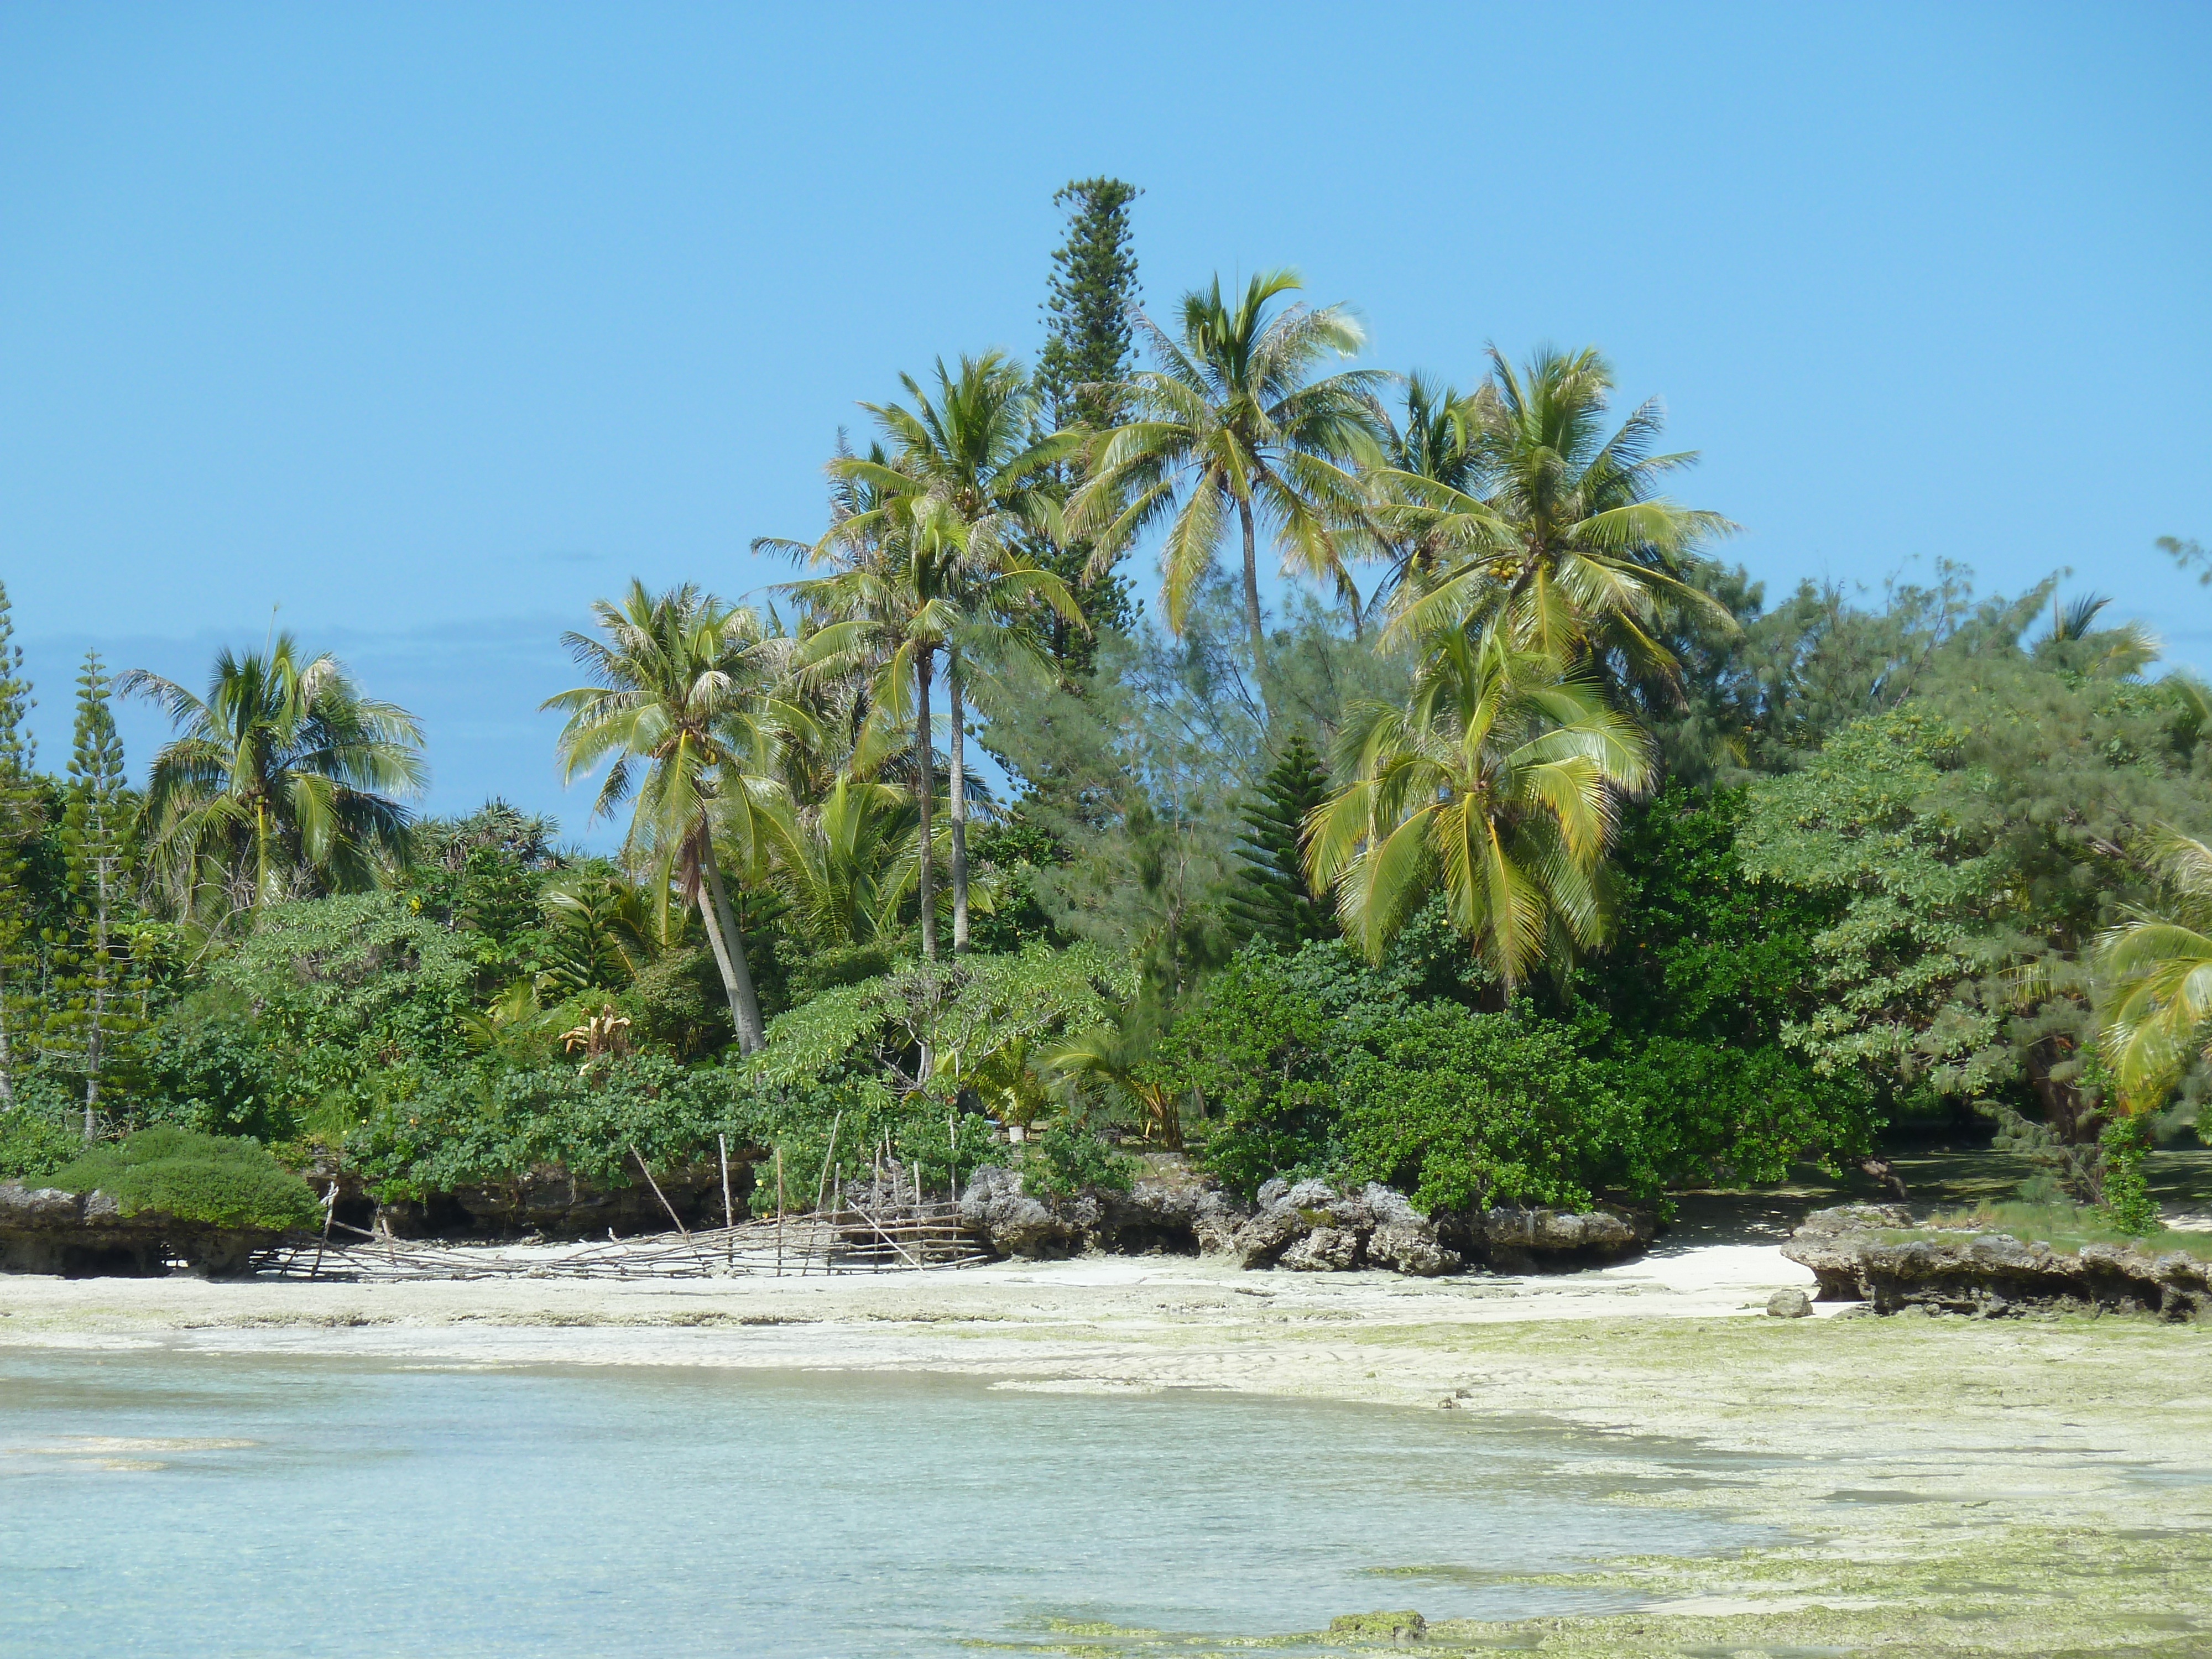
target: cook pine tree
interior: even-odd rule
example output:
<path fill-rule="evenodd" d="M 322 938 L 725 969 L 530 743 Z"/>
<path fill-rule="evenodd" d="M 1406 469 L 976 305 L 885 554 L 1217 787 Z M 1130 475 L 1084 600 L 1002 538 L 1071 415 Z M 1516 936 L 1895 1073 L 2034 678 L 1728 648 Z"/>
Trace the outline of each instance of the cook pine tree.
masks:
<path fill-rule="evenodd" d="M 1070 181 L 1053 198 L 1067 217 L 1066 239 L 1054 253 L 1042 310 L 1047 333 L 1034 375 L 1042 416 L 1053 430 L 1108 431 L 1120 422 L 1122 409 L 1114 389 L 1134 368 L 1135 356 L 1130 314 L 1140 294 L 1130 216 L 1139 187 L 1103 177 Z M 1114 571 L 1089 575 L 1090 544 L 1073 542 L 1065 545 L 1040 544 L 1030 550 L 1034 561 L 1058 575 L 1071 588 L 1091 628 L 1127 629 L 1136 615 L 1127 580 Z M 1095 659 L 1096 637 L 1054 616 L 1045 623 L 1048 647 L 1054 660 L 1072 677 L 1087 674 Z M 1083 479 L 1080 459 L 1062 466 L 1059 483 L 1069 494 Z"/>
<path fill-rule="evenodd" d="M 1309 816 L 1329 798 L 1329 778 L 1319 755 L 1303 734 L 1294 734 L 1241 814 L 1246 827 L 1236 849 L 1243 864 L 1225 905 L 1236 927 L 1245 938 L 1265 938 L 1285 950 L 1295 950 L 1306 941 L 1334 937 L 1338 931 L 1328 896 L 1314 892 L 1304 872 L 1302 854 L 1303 828 Z"/>

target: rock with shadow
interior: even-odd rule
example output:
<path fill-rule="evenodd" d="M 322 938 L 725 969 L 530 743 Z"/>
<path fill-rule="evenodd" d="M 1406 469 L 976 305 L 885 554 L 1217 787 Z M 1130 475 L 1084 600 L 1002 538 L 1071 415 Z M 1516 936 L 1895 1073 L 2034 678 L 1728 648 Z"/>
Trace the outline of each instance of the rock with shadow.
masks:
<path fill-rule="evenodd" d="M 97 1190 L 84 1194 L 0 1182 L 0 1272 L 50 1274 L 70 1278 L 163 1276 L 178 1269 L 207 1278 L 233 1277 L 248 1273 L 254 1253 L 279 1243 L 283 1232 L 260 1229 L 219 1226 L 145 1209 L 125 1214 L 114 1195 Z"/>
<path fill-rule="evenodd" d="M 1863 1302 L 1881 1315 L 1911 1308 L 1987 1317 L 2045 1310 L 2091 1310 L 2148 1313 L 2174 1320 L 2201 1319 L 2212 1307 L 2212 1261 L 2183 1252 L 2157 1253 L 2142 1245 L 2091 1243 L 2069 1251 L 2002 1232 L 1926 1226 L 1903 1205 L 1849 1205 L 1813 1212 L 1783 1248 L 1783 1255 L 1814 1272 L 1820 1300 Z"/>
<path fill-rule="evenodd" d="M 1604 1263 L 1644 1249 L 1652 1236 L 1651 1218 L 1607 1208 L 1581 1213 L 1499 1208 L 1462 1214 L 1424 1215 L 1401 1194 L 1380 1183 L 1340 1187 L 1322 1180 L 1270 1180 L 1247 1204 L 1180 1157 L 1154 1156 L 1127 1192 L 1096 1190 L 1065 1196 L 1030 1192 L 1017 1170 L 979 1169 L 962 1197 L 962 1218 L 974 1234 L 999 1255 L 1037 1259 L 1085 1253 L 1224 1255 L 1247 1269 L 1322 1273 L 1372 1268 L 1431 1278 L 1486 1266 L 1509 1272 L 1559 1270 Z"/>

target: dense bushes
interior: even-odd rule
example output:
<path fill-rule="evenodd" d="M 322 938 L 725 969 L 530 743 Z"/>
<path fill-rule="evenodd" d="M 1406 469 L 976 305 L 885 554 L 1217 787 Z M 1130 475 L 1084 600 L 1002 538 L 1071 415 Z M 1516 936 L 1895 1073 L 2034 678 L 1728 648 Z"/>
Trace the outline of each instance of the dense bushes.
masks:
<path fill-rule="evenodd" d="M 1455 1207 L 1498 1202 L 1585 1205 L 1598 1188 L 1647 1195 L 1655 1187 L 1648 1136 L 1610 1068 L 1587 1051 L 1574 1030 L 1524 1010 L 1481 1012 L 1456 1000 L 1425 995 L 1430 964 L 1396 959 L 1370 969 L 1340 941 L 1310 943 L 1287 957 L 1263 942 L 1249 947 L 1210 983 L 1200 1003 L 1170 1031 L 1167 1061 L 1219 1115 L 1206 1159 L 1229 1183 L 1248 1192 L 1273 1175 L 1335 1175 L 1398 1184 L 1423 1205 Z"/>
<path fill-rule="evenodd" d="M 1877 1123 L 1868 1090 L 1850 1077 L 1824 1077 L 1779 1043 L 1780 1029 L 1803 999 L 1809 935 L 1820 919 L 1808 900 L 1747 880 L 1734 855 L 1741 795 L 1694 797 L 1677 791 L 1639 811 L 1628 833 L 1638 856 L 1622 881 L 1613 948 L 1561 981 L 1539 982 L 1501 1011 L 1495 986 L 1447 935 L 1421 922 L 1408 927 L 1381 966 L 1368 966 L 1339 942 L 1310 944 L 1291 956 L 1258 943 L 1237 955 L 1174 1024 L 1154 1068 L 1218 1119 L 1205 1156 L 1224 1179 L 1248 1192 L 1272 1175 L 1333 1175 L 1395 1183 L 1427 1206 L 1510 1202 L 1574 1206 L 1603 1191 L 1648 1200 L 1673 1187 L 1779 1180 L 1804 1156 L 1828 1164 L 1867 1148 Z"/>
<path fill-rule="evenodd" d="M 1553 1023 L 1504 1013 L 1471 1012 L 1453 1004 L 1432 1000 L 1373 1029 L 1364 1049 L 1344 1060 L 1336 1091 L 1346 1174 L 1399 1187 L 1424 1211 L 1479 1207 L 1498 1201 L 1586 1209 L 1599 1188 L 1649 1198 L 1656 1190 L 1646 1127 L 1617 1090 L 1611 1070 L 1581 1051 L 1571 1031 Z"/>
<path fill-rule="evenodd" d="M 734 1150 L 746 1144 L 750 1126 L 734 1075 L 715 1067 L 687 1067 L 662 1054 L 623 1057 L 582 1071 L 572 1064 L 521 1070 L 488 1066 L 460 1068 L 432 1080 L 414 1094 L 383 1103 L 345 1143 L 345 1152 L 384 1197 L 397 1199 L 504 1182 L 538 1164 L 561 1164 L 581 1176 L 625 1185 L 637 1179 L 631 1150 L 655 1168 L 714 1156 L 717 1134 L 729 1135 Z"/>
<path fill-rule="evenodd" d="M 207 1136 L 170 1126 L 143 1130 L 121 1142 L 94 1146 L 50 1176 L 48 1184 L 79 1194 L 96 1189 L 116 1196 L 125 1216 L 149 1210 L 216 1226 L 283 1229 L 305 1226 L 320 1213 L 315 1194 L 300 1177 L 283 1169 L 258 1142 L 238 1138 Z"/>
<path fill-rule="evenodd" d="M 43 1080 L 28 1074 L 15 1079 L 16 1104 L 13 1109 L 0 1112 L 0 1181 L 21 1181 L 36 1187 L 83 1151 L 81 1110 L 72 1110 L 70 1103 L 58 1091 L 36 1086 Z"/>
<path fill-rule="evenodd" d="M 1866 1152 L 1881 1124 L 1880 1104 L 1863 1075 L 1825 1071 L 1784 1042 L 1785 1031 L 1804 1017 L 1814 996 L 1815 941 L 1838 910 L 1832 897 L 1747 875 L 1736 848 L 1747 805 L 1742 789 L 1701 793 L 1676 787 L 1632 811 L 1624 826 L 1615 872 L 1613 931 L 1607 951 L 1579 963 L 1563 988 L 1537 987 L 1541 1005 L 1577 1026 L 1587 1048 L 1604 1059 L 1641 1125 L 1653 1178 L 1672 1187 L 1778 1181 L 1806 1153 L 1832 1167 L 1837 1157 Z"/>

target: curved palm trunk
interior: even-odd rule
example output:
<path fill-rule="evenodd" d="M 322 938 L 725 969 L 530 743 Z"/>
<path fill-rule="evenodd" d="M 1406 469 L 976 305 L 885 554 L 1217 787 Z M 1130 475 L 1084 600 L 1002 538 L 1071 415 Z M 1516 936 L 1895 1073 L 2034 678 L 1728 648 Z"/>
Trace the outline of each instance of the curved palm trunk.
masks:
<path fill-rule="evenodd" d="M 923 956 L 933 962 L 938 956 L 933 864 L 933 781 L 930 742 L 931 711 L 930 697 L 931 654 L 925 650 L 916 659 L 916 679 L 918 696 L 915 742 L 918 772 L 919 844 L 918 887 Z"/>
<path fill-rule="evenodd" d="M 764 1026 L 745 959 L 742 939 L 729 903 L 709 837 L 702 850 L 702 872 L 705 878 L 702 892 L 702 919 L 728 997 L 742 1052 L 751 1054 L 764 1047 Z"/>
<path fill-rule="evenodd" d="M 964 707 L 961 672 L 957 657 L 948 654 L 947 685 L 951 721 L 948 770 L 951 843 L 951 877 L 953 902 L 953 950 L 956 954 L 966 952 L 969 944 L 969 874 L 966 838 L 967 817 L 964 787 Z"/>

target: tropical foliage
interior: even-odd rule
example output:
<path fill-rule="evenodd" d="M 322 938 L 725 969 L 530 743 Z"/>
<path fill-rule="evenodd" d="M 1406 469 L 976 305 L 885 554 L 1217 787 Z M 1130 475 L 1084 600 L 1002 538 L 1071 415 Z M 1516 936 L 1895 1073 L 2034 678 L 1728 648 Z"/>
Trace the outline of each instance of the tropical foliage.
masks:
<path fill-rule="evenodd" d="M 44 772 L 29 734 L 33 694 L 0 591 L 0 1176 L 113 1181 L 139 1200 L 300 1219 L 314 1201 L 272 1158 L 380 1201 L 452 1217 L 535 1188 L 732 1174 L 732 1203 L 801 1208 L 852 1184 L 949 1193 L 991 1161 L 1050 1193 L 1127 1183 L 1134 1148 L 1185 1154 L 1240 1191 L 1299 1175 L 1391 1183 L 1430 1211 L 1629 1200 L 1871 1165 L 1896 1137 L 1936 1127 L 2032 1152 L 2117 1227 L 2156 1224 L 2145 1161 L 2189 1127 L 2212 1077 L 2212 699 L 2102 599 L 2046 582 L 2013 599 L 1978 595 L 1960 565 L 1865 596 L 1807 582 L 1776 599 L 1711 557 L 1729 521 L 1671 493 L 1695 456 L 1663 450 L 1656 399 L 1615 410 L 1613 372 L 1595 349 L 1490 356 L 1457 384 L 1357 362 L 1365 338 L 1347 307 L 1305 307 L 1287 271 L 1194 286 L 1156 323 L 1139 302 L 1129 185 L 1072 183 L 1034 372 L 1001 349 L 940 359 L 828 448 L 826 521 L 755 546 L 803 562 L 760 608 L 634 580 L 563 639 L 585 683 L 553 694 L 558 767 L 622 832 L 611 853 L 565 845 L 556 823 L 495 800 L 462 817 L 421 818 L 422 726 L 288 634 L 217 655 L 204 691 L 86 661 L 67 760 Z M 133 789 L 111 696 L 150 698 L 173 728 Z M 1156 615 L 1134 603 L 1121 564 L 1148 550 L 1160 564 Z"/>

